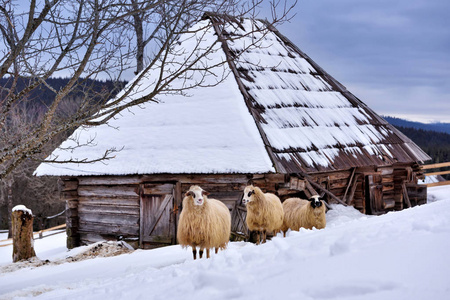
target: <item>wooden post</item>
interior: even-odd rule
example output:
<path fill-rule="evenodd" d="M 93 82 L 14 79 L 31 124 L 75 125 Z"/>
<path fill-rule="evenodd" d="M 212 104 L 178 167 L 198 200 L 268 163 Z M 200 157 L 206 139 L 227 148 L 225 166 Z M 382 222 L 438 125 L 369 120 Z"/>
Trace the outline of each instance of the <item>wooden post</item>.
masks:
<path fill-rule="evenodd" d="M 12 210 L 11 218 L 12 220 L 13 255 L 13 262 L 16 262 L 36 256 L 34 249 L 33 230 L 33 218 L 31 210 L 30 210 L 23 205 L 16 205 Z"/>

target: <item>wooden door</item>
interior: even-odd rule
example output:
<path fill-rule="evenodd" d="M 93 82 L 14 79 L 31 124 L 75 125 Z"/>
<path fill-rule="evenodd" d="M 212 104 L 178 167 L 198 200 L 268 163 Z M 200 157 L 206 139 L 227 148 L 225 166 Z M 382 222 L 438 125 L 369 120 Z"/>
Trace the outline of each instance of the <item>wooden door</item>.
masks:
<path fill-rule="evenodd" d="M 140 230 L 140 248 L 152 248 L 175 244 L 175 233 L 176 231 L 174 211 L 174 184 L 143 184 L 141 188 L 141 194 L 140 201 L 141 207 Z"/>
<path fill-rule="evenodd" d="M 381 175 L 375 174 L 366 176 L 366 213 L 374 215 L 378 215 L 385 212 L 383 202 L 383 187 L 381 183 L 382 179 L 381 180 Z"/>

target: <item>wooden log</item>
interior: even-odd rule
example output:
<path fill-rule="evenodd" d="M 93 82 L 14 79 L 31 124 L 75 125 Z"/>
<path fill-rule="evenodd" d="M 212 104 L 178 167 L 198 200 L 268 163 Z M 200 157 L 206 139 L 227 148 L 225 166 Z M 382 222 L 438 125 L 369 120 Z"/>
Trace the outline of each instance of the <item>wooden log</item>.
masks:
<path fill-rule="evenodd" d="M 328 188 L 331 190 L 334 189 L 344 189 L 344 193 L 342 194 L 345 194 L 345 191 L 349 189 L 350 186 L 352 181 L 349 181 L 349 179 L 339 179 L 341 180 L 332 181 L 331 180 Z"/>
<path fill-rule="evenodd" d="M 87 212 L 88 213 L 110 214 L 114 215 L 115 214 L 134 215 L 138 216 L 139 214 L 139 207 L 132 206 L 104 205 L 98 205 L 86 204 L 85 202 L 81 202 L 78 206 L 78 212 L 83 213 Z"/>
<path fill-rule="evenodd" d="M 110 197 L 103 197 L 99 195 L 100 196 L 90 197 L 80 197 L 78 202 L 87 205 L 110 206 L 133 207 L 139 208 L 139 196 L 137 195 L 132 196 Z"/>
<path fill-rule="evenodd" d="M 78 217 L 76 218 L 67 218 L 66 221 L 67 228 L 76 229 L 78 229 L 79 225 L 79 219 Z"/>
<path fill-rule="evenodd" d="M 98 223 L 90 222 L 85 222 L 80 220 L 79 233 L 94 233 L 99 234 L 114 235 L 118 236 L 123 235 L 123 236 L 128 235 L 132 235 L 139 236 L 139 226 L 129 226 L 113 224 Z"/>
<path fill-rule="evenodd" d="M 351 174 L 350 179 L 349 178 L 348 183 L 344 194 L 342 198 L 343 201 L 346 201 L 346 197 L 349 190 L 350 186 L 354 184 L 353 180 L 356 170 L 356 168 L 353 168 L 353 170 Z M 347 203 L 348 205 L 348 202 Z"/>
<path fill-rule="evenodd" d="M 434 164 L 422 165 L 422 169 L 428 169 L 439 168 L 448 167 L 450 166 L 450 162 L 446 162 L 442 163 L 438 163 Z"/>
<path fill-rule="evenodd" d="M 81 197 L 92 197 L 99 196 L 115 198 L 119 197 L 130 196 L 130 197 L 139 195 L 139 187 L 134 185 L 128 186 L 124 185 L 122 186 L 79 186 L 78 191 L 78 195 Z"/>
<path fill-rule="evenodd" d="M 393 183 L 388 183 L 390 184 L 383 184 L 382 187 L 383 194 L 386 193 L 391 192 L 389 191 L 394 191 L 395 189 L 395 187 Z"/>
<path fill-rule="evenodd" d="M 61 183 L 61 191 L 72 191 L 77 190 L 78 186 L 78 180 L 62 180 Z"/>
<path fill-rule="evenodd" d="M 175 185 L 175 195 L 174 193 L 175 201 L 175 205 L 178 207 L 182 206 L 181 205 L 181 203 L 184 197 L 182 193 L 182 186 L 180 182 L 177 182 Z"/>
<path fill-rule="evenodd" d="M 99 186 L 106 185 L 136 185 L 141 184 L 142 180 L 141 176 L 87 176 L 89 177 L 81 176 L 83 177 L 78 177 L 78 181 L 80 186 L 91 185 L 95 185 Z"/>
<path fill-rule="evenodd" d="M 344 199 L 349 206 L 352 202 L 355 195 L 356 190 L 358 186 L 358 180 L 361 174 L 356 174 L 351 185 L 352 186 L 350 192 L 350 193 L 347 199 L 346 200 L 344 196 L 343 199 L 343 201 Z"/>
<path fill-rule="evenodd" d="M 386 184 L 395 182 L 394 181 L 394 176 L 382 176 L 382 178 L 381 183 Z"/>
<path fill-rule="evenodd" d="M 428 173 L 424 173 L 424 175 L 428 176 L 432 176 L 443 175 L 450 174 L 450 170 L 446 170 L 448 171 L 432 172 Z"/>
<path fill-rule="evenodd" d="M 66 203 L 66 208 L 71 209 L 76 209 L 78 206 L 79 201 L 77 200 L 68 200 Z"/>
<path fill-rule="evenodd" d="M 450 181 L 448 179 L 447 181 L 443 181 L 431 183 L 424 184 L 428 187 L 442 186 L 446 185 L 450 185 Z"/>
<path fill-rule="evenodd" d="M 408 209 L 409 208 L 412 206 L 412 205 L 409 198 L 408 192 L 406 188 L 406 184 L 404 182 L 402 185 L 403 197 L 404 201 L 405 199 L 405 203 Z"/>
<path fill-rule="evenodd" d="M 343 198 L 345 191 L 346 187 L 342 187 L 344 188 L 334 189 L 330 189 L 329 191 L 335 195 L 337 197 L 341 199 L 343 199 Z"/>
<path fill-rule="evenodd" d="M 323 187 L 312 180 L 309 176 L 310 175 L 304 174 L 308 177 L 305 177 L 305 178 L 310 185 L 315 188 L 324 192 L 328 195 L 333 199 L 342 204 L 345 206 L 347 206 L 347 204 L 340 199 L 338 198 L 332 193 Z M 301 173 L 300 176 L 302 176 Z M 307 186 L 308 188 L 308 183 Z"/>
<path fill-rule="evenodd" d="M 77 200 L 78 198 L 78 193 L 75 189 L 75 191 L 65 191 L 61 192 L 60 197 L 61 200 L 64 201 Z"/>
<path fill-rule="evenodd" d="M 353 168 L 348 170 L 343 171 L 339 171 L 322 173 L 314 173 L 314 177 L 320 177 L 329 178 L 330 181 L 345 180 L 349 181 L 348 180 L 348 179 L 351 175 L 353 171 Z"/>
<path fill-rule="evenodd" d="M 146 195 L 158 195 L 169 194 L 173 194 L 174 189 L 174 185 L 172 184 L 144 184 L 143 187 L 143 194 Z"/>
<path fill-rule="evenodd" d="M 394 172 L 394 168 L 390 167 L 379 167 L 381 168 L 377 168 L 377 171 L 383 176 L 388 175 L 392 175 Z"/>
<path fill-rule="evenodd" d="M 80 223 L 86 222 L 91 222 L 101 224 L 109 225 L 130 226 L 130 227 L 134 226 L 138 227 L 139 221 L 139 215 L 114 214 L 101 214 L 93 212 L 78 212 Z"/>
<path fill-rule="evenodd" d="M 71 218 L 78 217 L 78 210 L 74 208 L 66 208 L 66 218 Z"/>
<path fill-rule="evenodd" d="M 384 209 L 391 209 L 395 207 L 395 200 L 393 199 L 383 199 L 383 205 Z"/>
<path fill-rule="evenodd" d="M 34 257 L 36 254 L 34 249 L 33 228 L 33 216 L 31 211 L 22 205 L 18 205 L 13 208 L 11 216 L 12 228 L 13 250 L 13 262 L 16 262 Z"/>

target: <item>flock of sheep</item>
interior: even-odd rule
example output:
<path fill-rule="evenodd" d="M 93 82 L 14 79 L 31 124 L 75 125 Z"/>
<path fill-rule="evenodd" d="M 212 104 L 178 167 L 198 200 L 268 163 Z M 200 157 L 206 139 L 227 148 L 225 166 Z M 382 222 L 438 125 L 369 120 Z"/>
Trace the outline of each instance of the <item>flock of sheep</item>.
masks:
<path fill-rule="evenodd" d="M 247 208 L 246 222 L 249 230 L 256 232 L 256 244 L 265 243 L 267 231 L 275 235 L 283 230 L 284 237 L 289 229 L 298 231 L 302 227 L 308 229 L 316 228 L 323 229 L 326 225 L 325 213 L 326 209 L 324 202 L 317 195 L 308 200 L 297 198 L 288 198 L 282 203 L 276 195 L 271 193 L 263 193 L 261 189 L 252 185 L 245 187 L 243 201 Z M 210 258 L 210 249 L 215 248 L 215 253 L 226 248 L 229 240 L 231 228 L 231 216 L 229 210 L 221 201 L 207 197 L 208 193 L 195 184 L 187 191 L 183 200 L 183 209 L 180 215 L 177 234 L 178 243 L 184 247 L 192 246 L 193 258 L 197 259 L 197 246 L 199 250 L 199 257 L 202 258 L 204 249 L 206 249 L 206 257 Z"/>

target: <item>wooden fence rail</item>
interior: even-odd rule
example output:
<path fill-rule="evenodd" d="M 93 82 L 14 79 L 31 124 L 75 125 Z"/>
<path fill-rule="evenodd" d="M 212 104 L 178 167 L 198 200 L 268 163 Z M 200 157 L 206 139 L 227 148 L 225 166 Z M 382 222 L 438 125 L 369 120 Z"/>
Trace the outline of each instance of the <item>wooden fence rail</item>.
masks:
<path fill-rule="evenodd" d="M 426 165 L 423 165 L 422 168 L 424 170 L 436 169 L 450 167 L 450 162 L 445 162 L 443 163 L 438 163 Z M 447 181 L 442 181 L 430 183 L 426 183 L 427 187 L 450 185 L 450 180 L 445 180 Z M 427 176 L 439 175 L 443 175 L 450 174 L 450 170 L 445 170 L 445 171 L 425 172 L 424 174 Z"/>
<path fill-rule="evenodd" d="M 53 235 L 56 234 L 64 232 L 66 230 L 61 230 L 57 232 L 53 233 L 43 236 L 43 232 L 51 231 L 66 228 L 66 224 L 63 224 L 50 228 L 36 232 L 33 233 L 35 239 L 37 237 L 34 235 L 38 235 L 39 240 L 40 239 L 48 237 Z M 12 243 L 8 243 L 6 244 L 0 245 L 0 247 L 4 247 L 7 246 L 12 245 Z M 12 242 L 12 238 L 8 239 L 0 240 L 0 242 L 6 242 L 11 240 Z"/>
<path fill-rule="evenodd" d="M 450 167 L 450 162 L 445 162 L 443 163 L 439 163 L 424 165 L 422 165 L 422 169 L 430 169 L 437 168 Z"/>

